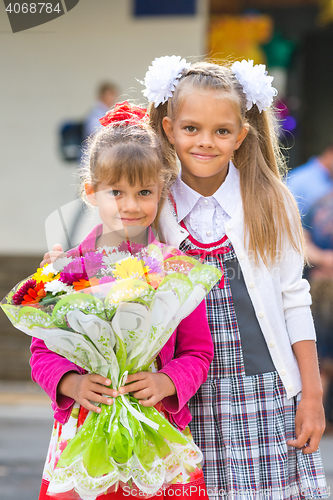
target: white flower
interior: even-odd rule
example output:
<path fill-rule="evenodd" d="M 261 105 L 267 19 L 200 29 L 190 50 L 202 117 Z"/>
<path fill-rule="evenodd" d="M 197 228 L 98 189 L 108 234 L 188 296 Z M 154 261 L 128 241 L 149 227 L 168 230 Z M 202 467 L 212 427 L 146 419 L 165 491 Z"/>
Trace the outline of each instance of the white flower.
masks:
<path fill-rule="evenodd" d="M 41 274 L 44 275 L 48 276 L 51 272 L 54 275 L 58 274 L 58 271 L 55 269 L 54 268 L 52 263 L 44 267 Z"/>
<path fill-rule="evenodd" d="M 68 293 L 72 291 L 74 287 L 65 284 L 58 280 L 54 280 L 45 284 L 44 287 L 45 291 L 50 292 L 54 295 L 60 292 L 64 292 Z"/>
<path fill-rule="evenodd" d="M 268 75 L 266 70 L 266 66 L 262 64 L 258 65 L 253 65 L 253 60 L 246 61 L 245 60 L 233 62 L 231 69 L 237 79 L 242 86 L 247 99 L 247 110 L 250 110 L 255 103 L 257 106 L 260 113 L 272 104 L 274 96 L 277 96 L 277 90 L 271 85 L 274 78 Z"/>
<path fill-rule="evenodd" d="M 130 255 L 126 252 L 122 252 L 116 251 L 117 252 L 108 253 L 108 254 L 103 256 L 103 264 L 106 264 L 104 265 L 109 266 L 120 260 L 128 257 Z"/>
<path fill-rule="evenodd" d="M 153 102 L 156 109 L 161 102 L 163 104 L 171 97 L 178 83 L 181 76 L 181 72 L 186 68 L 190 67 L 191 63 L 187 63 L 185 59 L 181 59 L 181 56 L 174 56 L 165 56 L 155 59 L 146 74 L 143 82 L 139 82 L 146 86 L 146 89 L 142 91 L 149 102 Z"/>
<path fill-rule="evenodd" d="M 57 273 L 63 270 L 64 267 L 70 263 L 73 259 L 69 257 L 60 257 L 53 262 L 53 267 L 56 271 L 56 273 Z"/>
<path fill-rule="evenodd" d="M 106 253 L 110 253 L 116 249 L 118 248 L 114 246 L 112 247 L 104 245 L 103 247 L 99 247 L 96 249 L 96 253 L 101 253 L 105 252 Z"/>

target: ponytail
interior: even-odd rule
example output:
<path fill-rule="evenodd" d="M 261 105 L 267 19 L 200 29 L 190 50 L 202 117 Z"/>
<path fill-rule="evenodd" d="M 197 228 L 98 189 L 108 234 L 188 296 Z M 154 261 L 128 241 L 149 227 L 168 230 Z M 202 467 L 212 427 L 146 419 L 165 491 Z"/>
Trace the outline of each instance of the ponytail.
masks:
<path fill-rule="evenodd" d="M 164 158 L 164 164 L 168 167 L 170 175 L 170 184 L 172 184 L 177 177 L 179 172 L 179 168 L 177 162 L 177 158 L 175 150 L 173 146 L 169 141 L 164 131 L 162 124 L 163 118 L 167 116 L 168 102 L 159 105 L 156 109 L 152 102 L 149 106 L 148 111 L 150 118 L 150 125 L 160 138 L 162 149 L 162 154 Z"/>
<path fill-rule="evenodd" d="M 304 254 L 304 238 L 296 202 L 280 178 L 286 171 L 285 162 L 279 147 L 274 126 L 274 117 L 270 109 L 259 113 L 258 108 L 254 106 L 246 112 L 245 119 L 249 125 L 249 131 L 241 146 L 234 153 L 234 163 L 240 174 L 240 183 L 245 225 L 249 249 L 253 253 L 256 263 L 260 255 L 266 266 L 277 258 L 277 250 L 282 249 L 285 235 L 293 248 L 297 251 Z"/>

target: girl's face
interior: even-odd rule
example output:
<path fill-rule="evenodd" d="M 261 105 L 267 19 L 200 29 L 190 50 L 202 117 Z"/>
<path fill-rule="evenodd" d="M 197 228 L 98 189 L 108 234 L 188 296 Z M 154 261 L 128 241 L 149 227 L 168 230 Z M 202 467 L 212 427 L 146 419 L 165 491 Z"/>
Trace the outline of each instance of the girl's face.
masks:
<path fill-rule="evenodd" d="M 98 207 L 100 217 L 103 223 L 103 235 L 110 234 L 115 234 L 122 238 L 137 238 L 143 231 L 146 228 L 152 224 L 156 217 L 162 189 L 156 181 L 150 181 L 146 184 L 142 185 L 138 182 L 132 187 L 124 177 L 116 183 L 109 185 L 102 183 L 98 184 L 96 192 L 91 185 L 86 187 L 86 192 L 89 200 L 93 205 Z"/>
<path fill-rule="evenodd" d="M 213 186 L 212 195 L 222 183 L 227 175 L 228 165 L 234 151 L 239 148 L 247 133 L 248 127 L 240 126 L 239 119 L 234 106 L 229 100 L 219 93 L 208 91 L 189 93 L 185 99 L 174 122 L 166 116 L 163 120 L 163 127 L 170 142 L 174 146 L 182 167 L 182 177 L 185 183 L 194 189 L 200 192 L 200 188 L 206 186 Z"/>

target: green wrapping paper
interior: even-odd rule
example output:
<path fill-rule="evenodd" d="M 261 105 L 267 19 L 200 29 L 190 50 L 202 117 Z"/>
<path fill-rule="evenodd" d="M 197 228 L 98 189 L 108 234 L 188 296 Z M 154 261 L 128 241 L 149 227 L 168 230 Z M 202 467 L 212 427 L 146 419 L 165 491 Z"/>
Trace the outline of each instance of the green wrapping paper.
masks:
<path fill-rule="evenodd" d="M 88 371 L 110 378 L 113 389 L 125 384 L 128 374 L 149 370 L 153 362 L 182 319 L 191 313 L 222 275 L 214 266 L 205 265 L 169 246 L 155 242 L 147 247 L 138 249 L 134 254 L 107 247 L 78 256 L 70 252 L 54 263 L 38 270 L 35 274 L 17 285 L 2 301 L 1 306 L 15 327 L 27 334 L 43 340 L 48 348 Z M 134 488 L 149 497 L 168 485 L 184 468 L 198 464 L 202 459 L 201 452 L 192 441 L 174 427 L 153 407 L 142 407 L 131 395 L 120 395 L 111 406 L 101 405 L 101 414 L 90 412 L 83 426 L 63 451 L 53 474 L 48 490 L 50 496 L 64 493 L 78 495 L 84 500 L 92 500 L 103 493 L 117 489 L 119 485 Z"/>

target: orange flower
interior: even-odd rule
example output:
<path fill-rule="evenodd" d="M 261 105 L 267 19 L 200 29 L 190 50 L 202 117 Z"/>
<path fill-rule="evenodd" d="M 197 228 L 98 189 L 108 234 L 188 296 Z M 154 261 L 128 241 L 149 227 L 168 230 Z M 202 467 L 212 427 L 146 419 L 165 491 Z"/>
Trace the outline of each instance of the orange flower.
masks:
<path fill-rule="evenodd" d="M 159 273 L 145 273 L 145 277 L 148 284 L 150 284 L 156 290 L 163 278 Z"/>
<path fill-rule="evenodd" d="M 79 279 L 79 281 L 74 281 L 73 284 L 75 290 L 78 291 L 90 286 L 90 282 L 87 280 L 83 279 Z"/>
<path fill-rule="evenodd" d="M 22 305 L 39 302 L 42 298 L 46 296 L 46 293 L 44 289 L 44 283 L 41 281 L 32 288 L 29 288 L 23 298 Z"/>
<path fill-rule="evenodd" d="M 89 280 L 83 279 L 81 279 L 78 281 L 73 282 L 74 289 L 77 291 L 82 291 L 86 293 L 86 289 L 91 287 L 96 286 L 99 284 L 99 280 L 95 277 L 93 277 Z"/>

